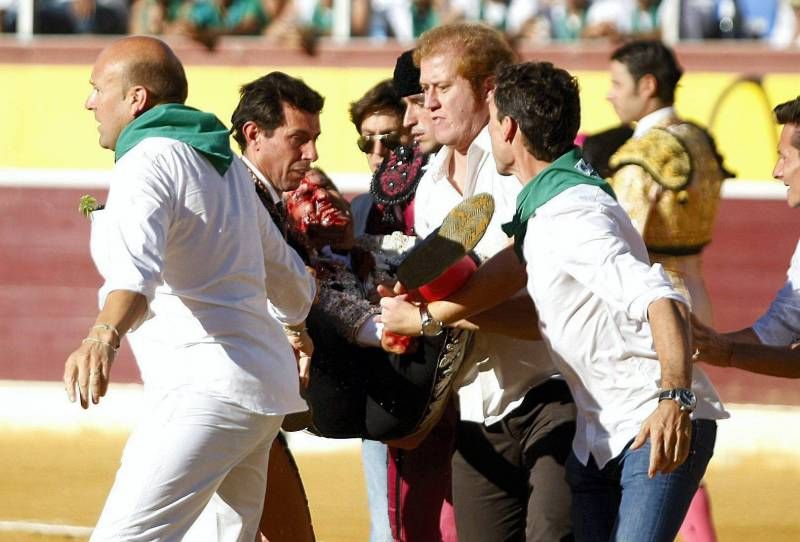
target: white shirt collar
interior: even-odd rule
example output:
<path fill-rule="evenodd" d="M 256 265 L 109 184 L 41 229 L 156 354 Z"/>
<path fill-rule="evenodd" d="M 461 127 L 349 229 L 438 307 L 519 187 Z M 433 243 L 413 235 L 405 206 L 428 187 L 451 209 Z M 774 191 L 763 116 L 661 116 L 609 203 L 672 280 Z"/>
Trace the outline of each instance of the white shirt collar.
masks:
<path fill-rule="evenodd" d="M 242 155 L 241 158 L 247 166 L 253 173 L 266 187 L 273 201 L 276 205 L 281 203 L 282 199 L 278 191 L 274 188 L 272 184 L 261 172 L 246 156 Z"/>
<path fill-rule="evenodd" d="M 480 163 L 487 157 L 491 155 L 491 139 L 487 126 L 484 127 L 470 144 L 467 151 L 468 163 L 468 177 L 479 169 Z M 443 180 L 447 180 L 448 174 L 447 170 L 450 158 L 453 152 L 452 147 L 445 145 L 430 159 L 429 164 L 431 171 L 433 181 L 437 183 Z"/>
<path fill-rule="evenodd" d="M 632 138 L 637 139 L 643 137 L 650 129 L 667 119 L 675 116 L 675 112 L 674 107 L 668 106 L 652 112 L 640 119 L 636 125 Z"/>

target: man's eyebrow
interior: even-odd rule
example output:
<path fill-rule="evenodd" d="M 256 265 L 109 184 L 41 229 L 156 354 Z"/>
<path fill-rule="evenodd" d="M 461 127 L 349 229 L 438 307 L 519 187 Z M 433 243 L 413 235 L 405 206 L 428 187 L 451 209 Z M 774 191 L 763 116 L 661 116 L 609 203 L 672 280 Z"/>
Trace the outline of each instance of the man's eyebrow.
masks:
<path fill-rule="evenodd" d="M 290 131 L 289 134 L 290 137 L 297 136 L 303 136 L 311 139 L 320 137 L 321 131 L 314 133 L 302 128 L 298 128 Z"/>

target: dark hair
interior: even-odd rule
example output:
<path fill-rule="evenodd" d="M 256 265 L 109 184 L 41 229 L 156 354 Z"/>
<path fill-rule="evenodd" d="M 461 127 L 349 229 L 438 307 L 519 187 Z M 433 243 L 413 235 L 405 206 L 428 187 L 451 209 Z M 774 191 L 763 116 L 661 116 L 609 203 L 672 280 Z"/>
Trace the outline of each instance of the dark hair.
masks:
<path fill-rule="evenodd" d="M 125 93 L 131 86 L 140 85 L 146 88 L 150 94 L 154 104 L 175 103 L 185 103 L 188 93 L 188 85 L 184 69 L 180 61 L 171 49 L 164 44 L 163 49 L 163 56 L 143 55 L 139 59 L 131 60 L 125 71 L 123 89 Z"/>
<path fill-rule="evenodd" d="M 574 142 L 580 123 L 580 109 L 579 90 L 577 80 L 565 70 L 554 67 L 550 62 L 529 62 L 506 66 L 500 69 L 497 74 L 494 98 L 500 120 L 508 116 L 516 121 L 524 137 L 523 141 L 527 150 L 537 159 L 551 162 L 574 147 Z"/>
<path fill-rule="evenodd" d="M 269 136 L 273 130 L 285 123 L 285 118 L 283 110 L 284 104 L 305 112 L 317 114 L 322 110 L 324 103 L 324 98 L 300 79 L 292 77 L 282 72 L 275 71 L 242 86 L 240 90 L 240 100 L 231 118 L 232 127 L 231 131 L 241 150 L 245 151 L 246 143 L 242 128 L 245 123 L 252 121 L 258 124 Z"/>
<path fill-rule="evenodd" d="M 402 119 L 405 112 L 405 105 L 401 98 L 395 89 L 391 79 L 385 79 L 368 90 L 361 98 L 356 101 L 351 103 L 349 110 L 351 120 L 355 127 L 356 131 L 360 132 L 360 128 L 362 123 L 367 116 L 375 112 L 387 110 L 397 114 Z"/>
<path fill-rule="evenodd" d="M 476 96 L 482 97 L 484 83 L 499 67 L 515 62 L 516 56 L 504 35 L 497 30 L 483 23 L 456 22 L 432 28 L 421 35 L 414 51 L 414 64 L 419 66 L 423 59 L 439 54 L 447 53 L 454 54 L 456 61 L 456 73 L 469 81 Z"/>
<path fill-rule="evenodd" d="M 775 114 L 777 122 L 782 125 L 785 124 L 792 124 L 800 127 L 800 95 L 796 98 L 778 105 L 773 110 Z M 795 129 L 791 141 L 792 146 L 800 150 L 800 130 Z"/>
<path fill-rule="evenodd" d="M 672 50 L 661 42 L 656 40 L 637 40 L 622 46 L 612 53 L 611 60 L 619 62 L 625 65 L 635 82 L 638 83 L 644 75 L 651 74 L 657 82 L 657 96 L 666 106 L 674 103 L 675 90 L 683 72 Z"/>

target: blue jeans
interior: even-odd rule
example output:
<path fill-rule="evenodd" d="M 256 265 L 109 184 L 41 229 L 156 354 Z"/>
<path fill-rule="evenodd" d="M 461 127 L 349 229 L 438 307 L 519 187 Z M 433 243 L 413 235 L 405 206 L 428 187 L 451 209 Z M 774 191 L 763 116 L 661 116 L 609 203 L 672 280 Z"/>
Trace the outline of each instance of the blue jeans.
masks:
<path fill-rule="evenodd" d="M 716 437 L 716 422 L 709 420 L 694 420 L 692 424 L 692 434 L 689 456 L 681 466 L 669 474 L 657 474 L 652 480 L 647 476 L 650 453 L 650 441 L 637 450 L 626 449 L 600 469 L 591 456 L 586 466 L 582 465 L 572 453 L 566 462 L 567 480 L 572 490 L 572 515 L 575 540 L 579 542 L 640 542 L 673 541 L 712 456 Z"/>
<path fill-rule="evenodd" d="M 382 442 L 364 439 L 362 443 L 362 459 L 364 476 L 366 484 L 370 519 L 370 542 L 392 542 L 393 538 L 389 519 L 388 504 L 388 452 L 387 445 Z"/>

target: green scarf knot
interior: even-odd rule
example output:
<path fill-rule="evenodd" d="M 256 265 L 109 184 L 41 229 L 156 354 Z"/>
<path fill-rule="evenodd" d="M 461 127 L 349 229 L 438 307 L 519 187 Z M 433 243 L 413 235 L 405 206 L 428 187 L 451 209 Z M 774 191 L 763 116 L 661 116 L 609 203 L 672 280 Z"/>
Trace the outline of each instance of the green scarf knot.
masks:
<path fill-rule="evenodd" d="M 511 221 L 502 225 L 502 229 L 507 236 L 514 237 L 514 250 L 521 262 L 525 262 L 522 249 L 527 227 L 527 221 L 536 214 L 537 209 L 564 191 L 572 187 L 585 184 L 598 187 L 615 199 L 615 195 L 610 185 L 603 179 L 599 177 L 590 164 L 584 160 L 579 149 L 575 147 L 558 158 L 544 169 L 522 189 L 517 198 L 517 210 Z"/>
<path fill-rule="evenodd" d="M 115 151 L 115 161 L 119 160 L 130 150 L 145 138 L 154 137 L 163 137 L 173 139 L 189 145 L 205 156 L 220 175 L 224 175 L 233 161 L 233 153 L 230 147 L 229 131 L 216 116 L 181 104 L 163 104 L 152 108 L 135 119 L 124 128 L 117 141 Z"/>

